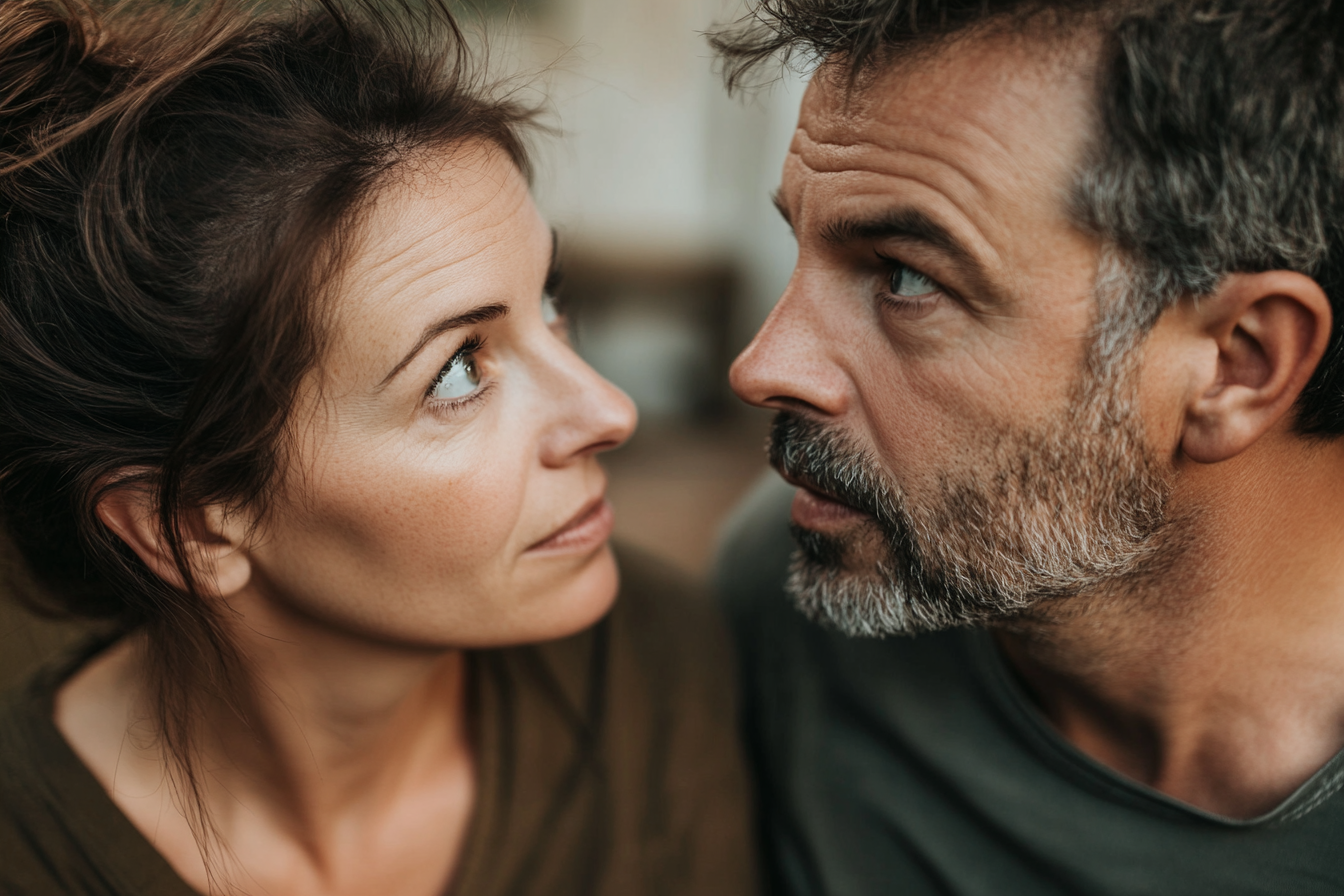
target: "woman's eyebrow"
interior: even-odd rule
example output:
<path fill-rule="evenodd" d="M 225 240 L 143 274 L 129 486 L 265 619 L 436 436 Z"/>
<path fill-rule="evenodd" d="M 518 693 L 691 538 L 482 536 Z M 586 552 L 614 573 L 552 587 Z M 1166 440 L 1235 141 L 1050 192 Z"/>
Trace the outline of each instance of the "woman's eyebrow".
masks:
<path fill-rule="evenodd" d="M 398 374 L 409 365 L 420 352 L 432 341 L 444 333 L 458 328 L 486 323 L 500 319 L 509 313 L 509 306 L 502 303 L 491 303 L 474 308 L 467 311 L 430 324 L 424 329 L 416 343 L 403 359 L 395 366 L 379 384 L 377 388 L 381 390 Z"/>

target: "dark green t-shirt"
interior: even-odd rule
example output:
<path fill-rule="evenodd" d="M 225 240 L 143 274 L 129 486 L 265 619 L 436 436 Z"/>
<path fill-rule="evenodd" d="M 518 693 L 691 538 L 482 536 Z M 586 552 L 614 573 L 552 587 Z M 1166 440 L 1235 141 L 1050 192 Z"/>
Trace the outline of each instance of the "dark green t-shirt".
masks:
<path fill-rule="evenodd" d="M 1243 822 L 1208 814 L 1120 776 L 1077 750 L 1057 734 L 1022 691 L 986 631 L 964 630 L 888 640 L 848 638 L 813 625 L 794 609 L 782 589 L 791 546 L 787 530 L 791 490 L 778 481 L 760 486 L 730 525 L 720 557 L 717 583 L 730 612 L 743 668 L 745 720 L 759 788 L 762 840 L 777 892 L 794 896 L 878 896 L 1060 894 L 1272 894 L 1344 894 L 1344 756 L 1337 756 L 1274 811 Z"/>

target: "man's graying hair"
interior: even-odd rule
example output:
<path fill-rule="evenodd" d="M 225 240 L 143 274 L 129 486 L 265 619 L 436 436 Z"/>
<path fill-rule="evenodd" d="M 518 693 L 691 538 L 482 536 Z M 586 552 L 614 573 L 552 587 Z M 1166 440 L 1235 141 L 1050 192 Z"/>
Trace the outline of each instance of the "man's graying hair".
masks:
<path fill-rule="evenodd" d="M 768 60 L 778 57 L 811 67 L 828 61 L 848 68 L 853 84 L 905 54 L 989 27 L 1026 31 L 1082 25 L 1100 30 L 1103 41 L 1097 74 L 1099 129 L 1075 185 L 1074 212 L 1079 224 L 1105 239 L 1130 273 L 1124 308 L 1107 309 L 1105 317 L 1141 334 L 1177 299 L 1209 294 L 1226 274 L 1284 269 L 1310 275 L 1324 288 L 1335 315 L 1330 345 L 1298 403 L 1297 429 L 1303 435 L 1330 437 L 1344 434 L 1344 0 L 834 0 L 758 0 L 746 18 L 711 35 L 730 89 L 741 87 Z"/>

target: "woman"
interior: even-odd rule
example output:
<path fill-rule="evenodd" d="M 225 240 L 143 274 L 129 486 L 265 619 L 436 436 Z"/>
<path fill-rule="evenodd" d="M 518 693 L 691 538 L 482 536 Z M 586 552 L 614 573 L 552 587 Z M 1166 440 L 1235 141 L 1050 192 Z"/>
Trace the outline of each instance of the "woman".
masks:
<path fill-rule="evenodd" d="M 24 893 L 544 894 L 739 893 L 750 888 L 748 840 L 723 645 L 715 621 L 658 568 L 623 556 L 620 601 L 599 452 L 622 443 L 635 425 L 632 404 L 571 352 L 553 300 L 555 243 L 528 196 L 522 131 L 531 113 L 490 96 L 470 75 L 462 37 L 444 10 L 317 7 L 269 17 L 220 4 L 193 16 L 164 4 L 99 8 L 58 0 L 6 0 L 0 7 L 0 192 L 6 230 L 0 253 L 0 501 L 7 529 L 61 612 L 107 622 L 109 635 L 42 673 L 7 704 L 0 719 L 0 891 Z"/>

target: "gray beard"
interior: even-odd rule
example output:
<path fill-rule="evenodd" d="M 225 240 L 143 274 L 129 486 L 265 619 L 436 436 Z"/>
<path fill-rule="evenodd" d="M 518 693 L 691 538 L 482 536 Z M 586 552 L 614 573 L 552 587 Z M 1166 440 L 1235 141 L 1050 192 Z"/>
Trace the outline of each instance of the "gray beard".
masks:
<path fill-rule="evenodd" d="M 849 635 L 877 637 L 997 623 L 1030 615 L 1045 605 L 1138 577 L 1165 553 L 1171 476 L 1146 449 L 1140 419 L 1132 412 L 1130 371 L 1092 364 L 1076 388 L 1069 410 L 1040 430 L 1003 431 L 987 445 L 987 461 L 973 468 L 941 473 L 933 500 L 914 500 L 868 455 L 810 418 L 786 412 L 777 415 L 771 437 L 771 460 L 777 469 L 871 515 L 871 521 L 845 539 L 793 527 L 797 543 L 786 588 L 807 616 Z"/>

